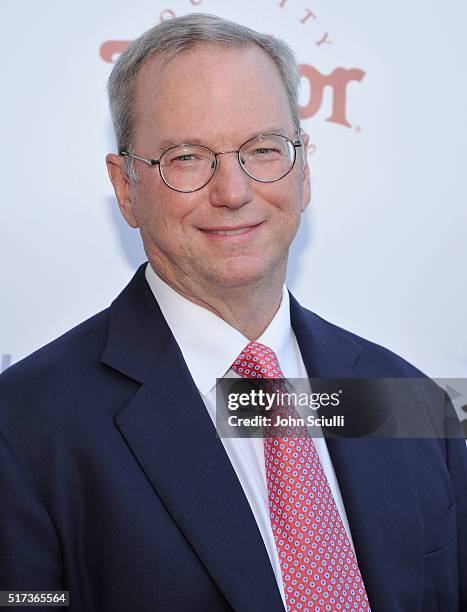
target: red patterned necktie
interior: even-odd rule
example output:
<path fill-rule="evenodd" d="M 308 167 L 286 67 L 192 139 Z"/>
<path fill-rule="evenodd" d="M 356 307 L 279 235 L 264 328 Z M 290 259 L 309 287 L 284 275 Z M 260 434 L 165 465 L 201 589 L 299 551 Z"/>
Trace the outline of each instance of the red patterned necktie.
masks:
<path fill-rule="evenodd" d="M 305 427 L 294 427 L 294 436 L 264 435 L 264 452 L 271 524 L 279 557 L 288 612 L 314 612 L 345 610 L 369 611 L 368 599 L 352 546 L 347 535 L 313 441 Z M 287 392 L 283 375 L 274 351 L 259 342 L 249 342 L 230 368 L 243 378 L 283 379 L 275 382 L 275 391 Z M 293 407 L 278 407 L 282 415 L 298 415 Z"/>

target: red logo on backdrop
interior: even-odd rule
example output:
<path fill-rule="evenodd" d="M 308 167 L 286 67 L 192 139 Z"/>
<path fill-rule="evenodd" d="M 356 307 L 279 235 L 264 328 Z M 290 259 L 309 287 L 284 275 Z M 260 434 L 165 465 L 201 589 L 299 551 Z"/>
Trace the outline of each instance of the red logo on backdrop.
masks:
<path fill-rule="evenodd" d="M 300 109 L 301 119 L 307 119 L 312 117 L 321 109 L 325 88 L 328 87 L 332 92 L 332 102 L 330 115 L 324 120 L 350 128 L 353 127 L 347 117 L 347 87 L 350 82 L 355 81 L 360 82 L 366 73 L 358 68 L 348 68 L 338 67 L 328 74 L 324 74 L 312 65 L 304 63 L 299 65 L 299 71 L 302 78 L 308 79 L 310 95 L 308 101 Z M 323 49 L 334 43 L 329 31 L 319 31 L 319 18 L 314 12 L 307 8 L 297 14 L 299 23 L 303 26 L 315 26 L 313 33 L 318 32 L 312 41 L 318 49 Z M 111 40 L 103 43 L 100 48 L 100 56 L 105 62 L 113 63 L 118 55 L 129 45 L 131 41 Z M 209 10 L 209 0 L 187 0 L 188 5 L 199 8 L 201 4 L 205 4 L 202 9 Z M 176 17 L 175 11 L 167 8 L 160 13 L 160 21 Z M 276 8 L 283 9 L 288 8 L 288 0 L 273 0 Z M 311 153 L 315 150 L 316 146 L 310 145 Z M 300 10 L 294 5 L 293 10 Z M 355 130 L 360 131 L 359 126 Z"/>

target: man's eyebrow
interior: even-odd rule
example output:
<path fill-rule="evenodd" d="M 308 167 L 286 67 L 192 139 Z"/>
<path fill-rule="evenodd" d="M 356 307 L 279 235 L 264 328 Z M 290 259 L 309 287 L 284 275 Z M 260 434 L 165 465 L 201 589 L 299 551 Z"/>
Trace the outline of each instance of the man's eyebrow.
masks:
<path fill-rule="evenodd" d="M 159 144 L 158 149 L 161 152 L 173 147 L 183 144 L 189 144 L 205 146 L 211 148 L 211 146 L 207 144 L 205 140 L 201 140 L 197 138 L 185 138 L 181 137 L 176 139 L 165 139 Z M 264 128 L 247 136 L 243 141 L 238 143 L 238 147 L 249 139 L 265 134 L 279 134 L 286 135 L 287 129 L 283 127 L 274 126 Z"/>
<path fill-rule="evenodd" d="M 167 139 L 162 141 L 159 145 L 158 150 L 162 151 L 167 149 L 178 145 L 185 144 L 205 145 L 205 142 L 203 142 L 199 139 L 195 138 L 179 138 L 175 139 Z"/>

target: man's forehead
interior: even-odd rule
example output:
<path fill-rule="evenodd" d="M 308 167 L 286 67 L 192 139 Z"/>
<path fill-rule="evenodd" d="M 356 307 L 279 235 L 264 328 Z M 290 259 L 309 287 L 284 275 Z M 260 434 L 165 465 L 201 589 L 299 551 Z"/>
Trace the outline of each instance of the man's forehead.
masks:
<path fill-rule="evenodd" d="M 180 52 L 173 56 L 157 55 L 149 59 L 139 70 L 135 82 L 135 100 L 152 98 L 156 101 L 170 95 L 187 96 L 203 91 L 207 97 L 214 90 L 218 93 L 224 90 L 236 89 L 236 98 L 246 94 L 236 86 L 249 80 L 250 88 L 257 84 L 262 91 L 273 88 L 286 90 L 278 69 L 270 57 L 256 45 L 239 48 L 222 46 L 217 44 L 201 43 L 187 50 Z M 189 105 L 189 96 L 185 102 Z"/>
<path fill-rule="evenodd" d="M 145 138 L 141 132 L 156 131 L 159 150 L 184 142 L 215 147 L 238 146 L 247 139 L 261 133 L 282 133 L 288 136 L 293 123 L 285 88 L 276 65 L 262 50 L 255 46 L 246 48 L 227 48 L 203 44 L 191 50 L 179 54 L 167 62 L 160 58 L 153 58 L 140 70 L 135 106 L 135 129 Z M 220 142 L 216 135 L 224 136 Z"/>
<path fill-rule="evenodd" d="M 209 73 L 210 69 L 216 66 L 221 67 L 224 62 L 230 58 L 237 62 L 243 59 L 250 58 L 253 64 L 263 63 L 265 62 L 274 67 L 275 65 L 272 59 L 265 51 L 255 44 L 249 44 L 242 47 L 221 44 L 202 41 L 173 54 L 163 51 L 154 55 L 148 60 L 144 62 L 138 72 L 138 75 L 146 73 L 144 79 L 151 73 L 160 76 L 166 77 L 173 72 L 178 70 L 185 65 L 197 65 L 201 68 L 203 68 Z"/>
<path fill-rule="evenodd" d="M 238 139 L 238 131 L 232 132 L 227 129 L 221 133 L 214 135 L 211 133 L 204 136 L 195 136 L 186 132 L 181 132 L 177 135 L 161 140 L 158 144 L 159 148 L 162 150 L 181 144 L 211 145 L 214 146 L 220 142 L 233 142 Z M 235 146 L 239 146 L 251 138 L 267 134 L 277 134 L 289 136 L 290 126 L 276 124 L 274 125 L 267 125 L 253 132 L 244 132 L 241 142 L 237 142 Z"/>

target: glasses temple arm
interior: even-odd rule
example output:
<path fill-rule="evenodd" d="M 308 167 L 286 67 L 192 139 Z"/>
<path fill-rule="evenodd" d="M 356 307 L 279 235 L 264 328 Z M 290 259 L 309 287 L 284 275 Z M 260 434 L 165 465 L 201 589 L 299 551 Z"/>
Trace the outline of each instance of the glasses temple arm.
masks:
<path fill-rule="evenodd" d="M 119 151 L 119 155 L 128 157 L 136 159 L 141 161 L 145 163 L 146 165 L 151 166 L 158 165 L 160 164 L 160 160 L 149 159 L 141 157 L 137 155 L 124 151 Z"/>

